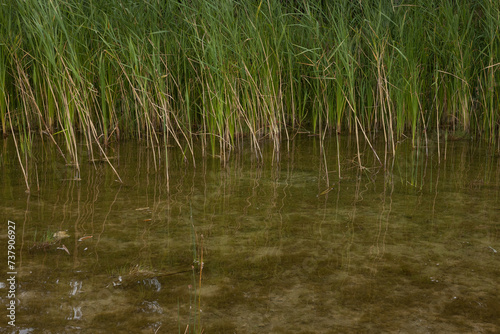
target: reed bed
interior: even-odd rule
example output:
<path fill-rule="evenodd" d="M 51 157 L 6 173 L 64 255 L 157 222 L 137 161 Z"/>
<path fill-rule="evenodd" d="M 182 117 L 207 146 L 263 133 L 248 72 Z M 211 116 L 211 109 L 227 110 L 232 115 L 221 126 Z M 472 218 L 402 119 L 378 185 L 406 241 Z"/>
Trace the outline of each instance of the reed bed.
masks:
<path fill-rule="evenodd" d="M 408 136 L 413 142 L 433 131 L 439 135 L 456 132 L 484 138 L 493 142 L 499 140 L 500 2 L 494 0 L 457 2 L 452 0 L 334 1 L 246 1 L 224 0 L 213 2 L 197 0 L 161 1 L 105 0 L 15 0 L 0 6 L 0 119 L 4 136 L 15 134 L 23 152 L 28 152 L 33 139 L 40 135 L 59 146 L 63 158 L 77 166 L 82 149 L 76 143 L 84 140 L 89 156 L 103 154 L 109 142 L 125 138 L 136 138 L 150 144 L 158 162 L 168 160 L 167 146 L 173 144 L 181 147 L 187 161 L 193 154 L 193 145 L 202 145 L 205 154 L 218 155 L 225 161 L 231 151 L 246 141 L 260 158 L 262 138 L 271 139 L 278 154 L 281 144 L 299 130 L 323 136 L 336 132 L 355 132 L 358 142 L 383 136 L 389 151 L 395 152 L 395 142 Z"/>

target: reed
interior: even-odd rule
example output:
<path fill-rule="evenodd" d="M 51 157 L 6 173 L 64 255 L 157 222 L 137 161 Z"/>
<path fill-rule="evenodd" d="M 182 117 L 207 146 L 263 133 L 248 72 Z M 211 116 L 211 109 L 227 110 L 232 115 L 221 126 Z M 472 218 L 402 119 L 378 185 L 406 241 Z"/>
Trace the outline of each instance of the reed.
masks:
<path fill-rule="evenodd" d="M 498 111 L 498 106 L 500 102 L 499 90 L 500 76 L 499 68 L 500 42 L 500 6 L 495 1 L 484 1 L 479 9 L 480 15 L 483 19 L 480 22 L 483 40 L 481 42 L 482 64 L 480 70 L 480 78 L 478 84 L 478 95 L 476 105 L 482 106 L 484 114 L 482 128 L 487 138 L 491 141 L 498 140 L 500 114 Z"/>
<path fill-rule="evenodd" d="M 355 133 L 359 144 L 383 134 L 389 151 L 395 152 L 395 142 L 408 135 L 414 144 L 431 130 L 460 131 L 492 141 L 499 140 L 499 41 L 500 5 L 499 1 L 467 2 L 422 0 L 390 2 L 355 1 L 317 2 L 307 0 L 286 2 L 275 0 L 249 2 L 226 0 L 213 3 L 199 0 L 159 2 L 115 1 L 27 0 L 9 2 L 1 7 L 0 44 L 0 117 L 3 135 L 12 132 L 32 140 L 43 134 L 59 145 L 66 161 L 79 166 L 83 152 L 76 143 L 83 137 L 89 156 L 106 154 L 106 147 L 115 140 L 132 137 L 144 141 L 154 150 L 157 165 L 167 158 L 166 147 L 173 142 L 183 150 L 186 160 L 193 155 L 193 145 L 202 145 L 204 153 L 218 156 L 225 162 L 246 136 L 257 157 L 261 156 L 261 139 L 267 138 L 274 143 L 275 157 L 292 132 L 307 131 L 324 136 L 333 131 Z"/>
<path fill-rule="evenodd" d="M 7 51 L 3 45 L 0 45 L 0 121 L 2 125 L 2 134 L 4 137 L 7 136 L 7 125 L 6 118 L 8 93 L 6 90 L 8 85 L 6 81 L 7 77 L 7 69 L 8 67 L 6 51 Z"/>

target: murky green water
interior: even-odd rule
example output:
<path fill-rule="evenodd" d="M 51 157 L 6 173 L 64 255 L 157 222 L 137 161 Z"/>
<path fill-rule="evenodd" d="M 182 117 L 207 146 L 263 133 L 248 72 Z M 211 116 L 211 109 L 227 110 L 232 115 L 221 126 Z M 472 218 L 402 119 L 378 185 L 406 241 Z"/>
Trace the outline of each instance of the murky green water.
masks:
<path fill-rule="evenodd" d="M 381 148 L 376 149 L 388 168 L 380 168 L 368 146 L 361 158 L 367 169 L 357 169 L 356 145 L 343 137 L 340 153 L 340 177 L 335 138 L 327 142 L 323 156 L 316 138 L 298 138 L 290 144 L 289 153 L 283 151 L 279 164 L 273 164 L 269 148 L 262 164 L 249 152 L 234 152 L 226 167 L 221 167 L 219 158 L 197 159 L 197 166 L 185 165 L 182 156 L 172 148 L 168 173 L 156 170 L 152 151 L 125 142 L 108 152 L 125 184 L 119 184 L 108 165 L 83 163 L 79 174 L 70 166 L 65 166 L 52 148 L 36 148 L 38 163 L 30 178 L 39 182 L 28 197 L 13 145 L 5 140 L 2 144 L 0 212 L 1 219 L 0 308 L 1 333 L 209 333 L 495 333 L 500 331 L 500 162 L 498 155 L 477 143 L 453 142 L 441 146 L 441 163 L 433 142 L 427 159 L 423 149 L 411 149 L 408 142 L 400 144 L 396 158 L 385 157 Z M 16 327 L 8 326 L 7 220 L 16 223 Z M 57 241 L 52 234 L 63 230 L 70 236 Z"/>

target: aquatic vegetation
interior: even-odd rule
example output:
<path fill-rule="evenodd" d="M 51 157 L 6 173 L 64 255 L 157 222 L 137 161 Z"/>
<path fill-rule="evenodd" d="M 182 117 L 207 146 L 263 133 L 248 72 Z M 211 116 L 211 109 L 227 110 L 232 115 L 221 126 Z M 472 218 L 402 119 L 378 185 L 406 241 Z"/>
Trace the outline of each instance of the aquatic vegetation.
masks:
<path fill-rule="evenodd" d="M 47 251 L 53 249 L 59 249 L 63 250 L 69 254 L 69 252 L 65 245 L 60 243 L 62 240 L 70 237 L 66 231 L 58 231 L 54 233 L 48 232 L 42 236 L 41 240 L 37 241 L 36 232 L 34 238 L 35 240 L 31 246 L 29 250 L 32 252 L 43 251 Z"/>
<path fill-rule="evenodd" d="M 186 2 L 85 1 L 61 0 L 48 2 L 29 0 L 10 2 L 1 7 L 0 44 L 0 119 L 3 134 L 13 133 L 19 143 L 18 150 L 29 155 L 30 143 L 39 136 L 58 146 L 66 163 L 79 164 L 84 153 L 76 143 L 82 139 L 91 161 L 95 154 L 106 157 L 106 146 L 117 139 L 134 138 L 145 141 L 154 152 L 157 165 L 169 159 L 168 147 L 173 144 L 181 148 L 185 158 L 194 160 L 193 145 L 202 145 L 205 154 L 217 155 L 225 162 L 232 151 L 246 140 L 258 158 L 262 157 L 261 138 L 270 139 L 277 157 L 284 139 L 289 140 L 296 131 L 305 131 L 324 136 L 333 131 L 355 133 L 358 144 L 383 135 L 389 151 L 395 153 L 397 140 L 409 137 L 415 146 L 418 139 L 427 140 L 431 129 L 438 133 L 460 131 L 494 142 L 498 140 L 499 118 L 500 5 L 499 1 L 467 2 L 420 0 L 405 2 L 338 1 L 334 2 L 295 1 L 287 2 L 272 0 L 253 3 L 227 0 L 210 3 L 198 0 Z M 21 165 L 28 169 L 26 161 L 19 157 Z"/>

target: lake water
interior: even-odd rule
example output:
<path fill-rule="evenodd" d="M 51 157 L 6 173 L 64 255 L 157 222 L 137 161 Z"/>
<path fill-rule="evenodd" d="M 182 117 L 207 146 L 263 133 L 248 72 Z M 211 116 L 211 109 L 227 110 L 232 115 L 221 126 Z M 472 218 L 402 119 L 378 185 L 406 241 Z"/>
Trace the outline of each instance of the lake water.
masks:
<path fill-rule="evenodd" d="M 409 140 L 398 144 L 396 157 L 384 154 L 383 146 L 374 146 L 385 167 L 381 166 L 368 146 L 361 148 L 362 169 L 358 168 L 356 142 L 341 136 L 338 152 L 336 137 L 326 140 L 322 154 L 318 138 L 300 136 L 282 147 L 279 163 L 273 158 L 271 146 L 264 146 L 262 161 L 249 150 L 234 151 L 224 167 L 218 157 L 203 158 L 196 152 L 196 168 L 190 160 L 186 165 L 179 149 L 168 148 L 169 166 L 142 145 L 126 142 L 110 147 L 108 154 L 124 183 L 116 182 L 117 177 L 106 163 L 88 163 L 87 155 L 83 156 L 80 171 L 66 165 L 51 145 L 37 143 L 33 151 L 37 161 L 30 166 L 31 192 L 28 196 L 12 140 L 1 141 L 0 236 L 0 333 L 421 333 L 500 333 L 500 160 L 497 151 L 480 142 L 452 141 L 441 143 L 439 157 L 437 142 L 430 142 L 427 157 L 424 147 L 412 148 Z M 16 292 L 15 328 L 8 324 L 9 289 L 7 259 L 8 221 L 16 223 L 15 266 Z"/>

